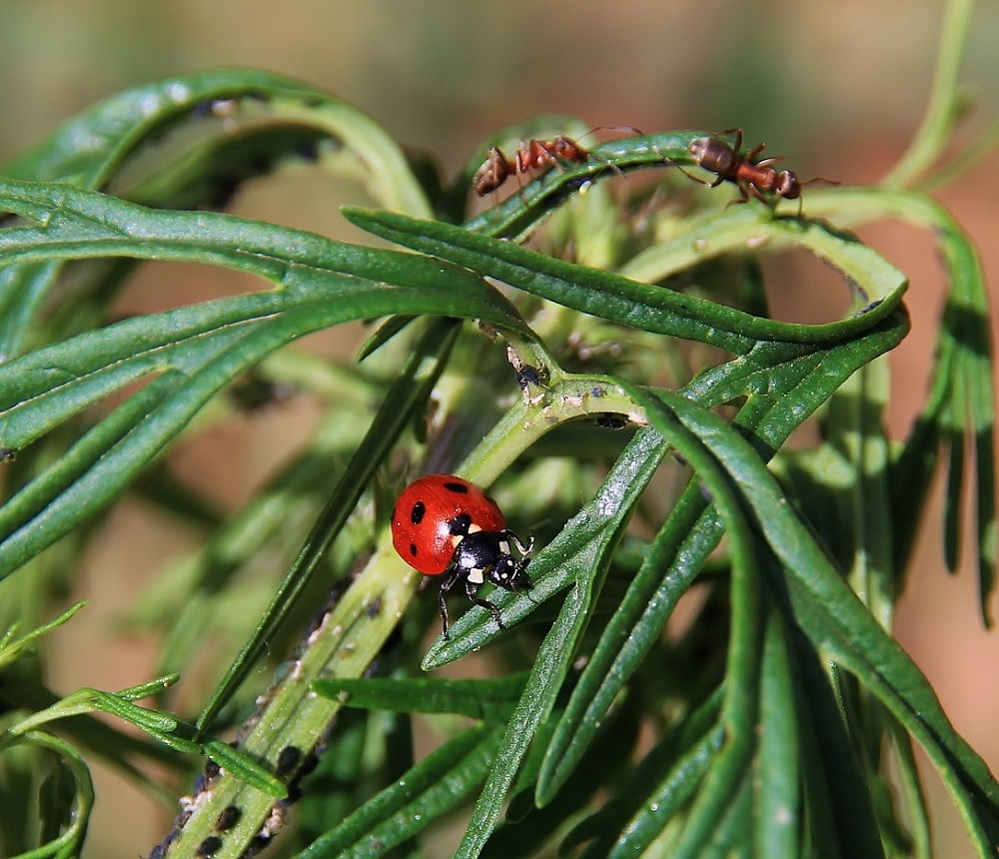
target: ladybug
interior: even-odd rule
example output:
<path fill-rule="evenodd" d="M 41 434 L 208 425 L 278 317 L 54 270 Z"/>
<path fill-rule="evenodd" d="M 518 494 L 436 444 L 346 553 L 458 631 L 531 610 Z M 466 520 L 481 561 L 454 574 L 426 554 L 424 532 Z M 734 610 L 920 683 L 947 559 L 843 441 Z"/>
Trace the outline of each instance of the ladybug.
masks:
<path fill-rule="evenodd" d="M 496 604 L 477 596 L 479 587 L 486 582 L 517 593 L 532 586 L 525 572 L 533 549 L 533 536 L 526 545 L 506 526 L 505 519 L 496 502 L 479 487 L 455 475 L 433 474 L 422 477 L 410 484 L 399 496 L 391 514 L 391 525 L 394 548 L 409 565 L 425 575 L 444 575 L 438 597 L 444 637 L 448 638 L 448 618 L 445 595 L 458 582 L 463 580 L 468 598 L 475 604 L 488 609 L 499 626 L 503 626 Z M 511 551 L 511 543 L 521 557 L 516 559 Z"/>

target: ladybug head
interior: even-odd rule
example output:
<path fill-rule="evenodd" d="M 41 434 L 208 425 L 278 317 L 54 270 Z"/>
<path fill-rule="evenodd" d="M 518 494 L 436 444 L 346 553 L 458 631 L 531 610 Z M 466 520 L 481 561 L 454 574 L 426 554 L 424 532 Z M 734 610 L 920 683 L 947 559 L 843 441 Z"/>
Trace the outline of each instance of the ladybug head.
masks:
<path fill-rule="evenodd" d="M 476 531 L 463 538 L 457 545 L 452 563 L 457 571 L 470 582 L 476 585 L 486 582 L 516 592 L 521 588 L 529 588 L 530 584 L 525 571 L 529 561 L 529 549 L 519 561 L 512 554 L 509 531 Z M 518 548 L 525 549 L 529 548 L 520 544 Z"/>
<path fill-rule="evenodd" d="M 501 551 L 494 564 L 488 572 L 488 579 L 491 584 L 509 590 L 517 592 L 531 588 L 531 583 L 526 573 L 526 569 L 530 561 L 529 557 L 516 560 L 510 552 L 509 544 L 501 542 Z"/>

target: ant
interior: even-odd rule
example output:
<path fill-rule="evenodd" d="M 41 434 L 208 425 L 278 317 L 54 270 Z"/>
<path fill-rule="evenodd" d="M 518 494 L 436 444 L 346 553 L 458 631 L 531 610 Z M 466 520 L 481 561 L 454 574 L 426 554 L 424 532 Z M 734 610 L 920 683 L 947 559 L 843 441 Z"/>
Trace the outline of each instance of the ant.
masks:
<path fill-rule="evenodd" d="M 525 143 L 521 143 L 513 157 L 509 159 L 497 146 L 491 149 L 485 161 L 476 172 L 472 182 L 472 188 L 479 197 L 499 189 L 510 175 L 518 176 L 534 170 L 546 170 L 562 161 L 584 163 L 589 157 L 589 152 L 573 139 L 562 134 L 549 141 L 533 139 Z"/>
<path fill-rule="evenodd" d="M 689 150 L 698 166 L 718 176 L 709 186 L 716 187 L 725 179 L 735 183 L 741 193 L 741 199 L 735 202 L 747 202 L 752 195 L 765 203 L 771 202 L 766 195 L 773 195 L 780 199 L 799 199 L 803 184 L 791 170 L 777 171 L 772 165 L 778 158 L 768 158 L 755 163 L 754 158 L 766 147 L 762 142 L 743 156 L 740 152 L 743 140 L 743 129 L 728 129 L 720 134 L 735 134 L 733 145 L 727 143 L 718 136 L 698 138 L 689 143 Z"/>
<path fill-rule="evenodd" d="M 510 176 L 519 177 L 532 171 L 545 171 L 561 163 L 571 162 L 581 164 L 587 161 L 591 154 L 575 140 L 565 135 L 558 135 L 549 141 L 534 139 L 521 143 L 513 156 L 509 158 L 497 147 L 491 148 L 486 159 L 476 172 L 472 181 L 472 188 L 479 197 L 498 190 Z M 630 131 L 641 137 L 642 131 L 632 127 L 611 127 L 599 126 L 586 134 L 606 128 L 621 131 Z"/>

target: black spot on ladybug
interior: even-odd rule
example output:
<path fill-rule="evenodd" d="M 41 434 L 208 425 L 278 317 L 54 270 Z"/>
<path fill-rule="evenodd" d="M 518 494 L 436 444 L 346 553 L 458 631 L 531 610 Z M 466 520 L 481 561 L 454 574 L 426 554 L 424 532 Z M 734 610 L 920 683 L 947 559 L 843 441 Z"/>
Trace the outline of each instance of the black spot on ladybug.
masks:
<path fill-rule="evenodd" d="M 301 750 L 295 746 L 290 745 L 283 748 L 279 754 L 276 765 L 276 771 L 278 775 L 285 775 L 292 771 L 298 764 L 302 756 Z"/>
<path fill-rule="evenodd" d="M 422 521 L 426 513 L 426 505 L 422 502 L 418 501 L 413 506 L 410 513 L 410 520 L 413 525 L 419 525 Z"/>
<path fill-rule="evenodd" d="M 468 494 L 468 488 L 465 484 L 454 482 L 444 482 L 443 487 L 449 491 L 459 494 Z"/>
<path fill-rule="evenodd" d="M 448 522 L 449 528 L 449 534 L 457 536 L 466 536 L 469 532 L 472 522 L 471 515 L 467 513 L 463 513 Z"/>
<path fill-rule="evenodd" d="M 237 824 L 242 815 L 242 811 L 235 805 L 229 805 L 222 810 L 216 823 L 216 830 L 221 831 L 227 831 Z"/>
<path fill-rule="evenodd" d="M 415 543 L 410 543 L 409 551 L 411 556 L 415 558 L 419 552 Z"/>
<path fill-rule="evenodd" d="M 211 856 L 221 848 L 223 843 L 221 838 L 217 836 L 210 836 L 202 841 L 196 850 L 196 855 L 200 857 L 207 857 Z"/>

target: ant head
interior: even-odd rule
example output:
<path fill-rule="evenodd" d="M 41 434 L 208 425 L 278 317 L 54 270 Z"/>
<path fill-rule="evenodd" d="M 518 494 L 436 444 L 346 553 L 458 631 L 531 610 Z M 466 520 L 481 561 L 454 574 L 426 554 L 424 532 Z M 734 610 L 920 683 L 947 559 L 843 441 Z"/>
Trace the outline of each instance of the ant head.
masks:
<path fill-rule="evenodd" d="M 778 181 L 775 190 L 778 195 L 786 199 L 795 199 L 799 197 L 801 192 L 801 184 L 796 175 L 792 171 L 786 170 L 778 173 Z"/>

